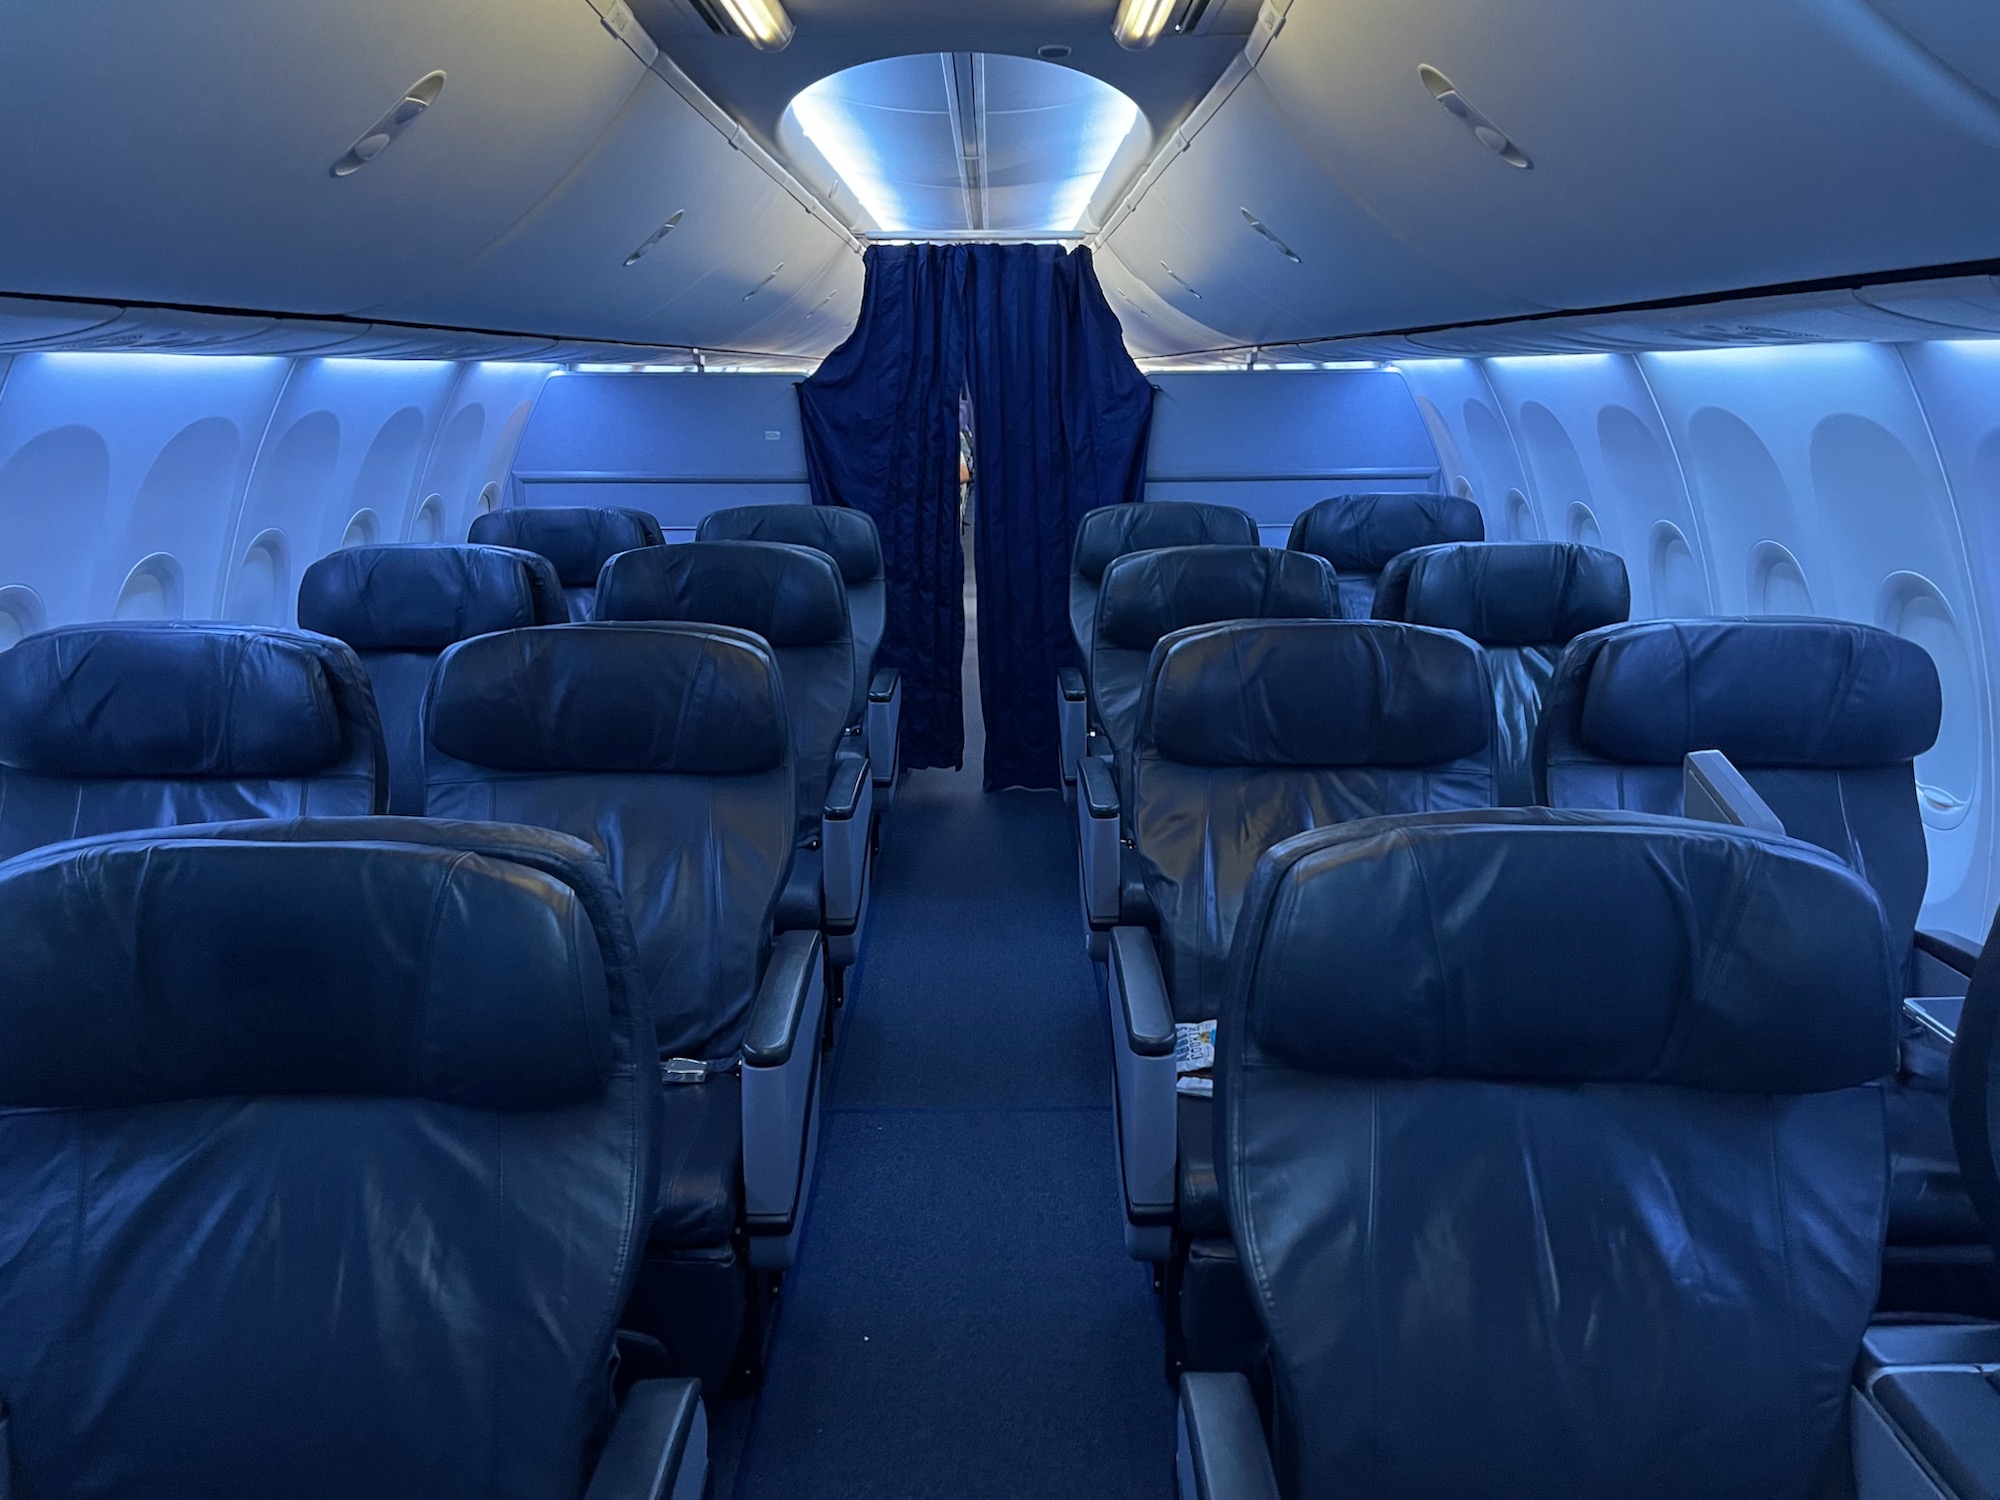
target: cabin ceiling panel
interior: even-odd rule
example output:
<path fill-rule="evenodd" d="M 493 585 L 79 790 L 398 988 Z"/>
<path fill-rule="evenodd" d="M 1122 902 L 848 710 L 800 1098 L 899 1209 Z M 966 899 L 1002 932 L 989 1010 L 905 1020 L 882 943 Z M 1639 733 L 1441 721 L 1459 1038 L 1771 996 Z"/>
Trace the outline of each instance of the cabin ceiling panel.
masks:
<path fill-rule="evenodd" d="M 1386 0 L 1331 4 L 1300 0 L 1257 70 L 1286 118 L 1335 181 L 1436 264 L 1544 306 L 1599 306 L 1974 259 L 1995 253 L 1989 206 L 2000 183 L 2000 104 L 1892 27 L 1855 23 L 1859 0 L 1808 0 L 1785 6 L 1702 0 L 1671 6 L 1602 5 L 1598 0 L 1539 0 L 1512 6 L 1450 0 L 1415 7 Z M 1512 167 L 1437 103 L 1417 73 L 1425 63 L 1439 70 L 1533 162 L 1528 171 Z"/>
<path fill-rule="evenodd" d="M 1166 257 L 1176 272 L 1202 291 L 1201 316 L 1237 342 L 1274 341 L 1335 327 L 1374 328 L 1532 313 L 1543 309 L 1481 281 L 1456 247 L 1442 257 L 1398 233 L 1345 191 L 1304 150 L 1257 73 L 1244 80 L 1187 149 L 1177 154 L 1132 214 L 1115 227 L 1107 242 L 1138 266 Z M 1168 215 L 1180 232 L 1167 231 Z"/>
<path fill-rule="evenodd" d="M 748 336 L 785 297 L 842 272 L 859 288 L 859 256 L 664 81 L 648 73 L 594 147 L 560 183 L 494 243 L 422 291 L 370 311 L 382 316 L 473 326 L 543 328 L 572 336 L 728 347 L 766 347 Z M 765 281 L 782 264 L 777 281 Z"/>
<path fill-rule="evenodd" d="M 517 221 L 599 138 L 644 70 L 583 0 L 357 0 L 336 6 L 250 4 L 250 0 L 212 0 L 198 9 L 79 0 L 71 5 L 10 7 L 0 25 L 0 131 L 32 146 L 0 157 L 0 287 L 15 292 L 325 313 L 374 304 L 465 259 Z M 332 165 L 416 83 L 436 69 L 446 74 L 442 94 L 364 168 L 335 178 Z"/>
<path fill-rule="evenodd" d="M 1126 263 L 1115 246 L 1105 245 L 1093 253 L 1094 266 L 1112 308 L 1120 320 L 1128 350 L 1137 357 L 1164 355 L 1186 350 L 1209 347 L 1226 340 L 1224 334 L 1177 309 Z"/>

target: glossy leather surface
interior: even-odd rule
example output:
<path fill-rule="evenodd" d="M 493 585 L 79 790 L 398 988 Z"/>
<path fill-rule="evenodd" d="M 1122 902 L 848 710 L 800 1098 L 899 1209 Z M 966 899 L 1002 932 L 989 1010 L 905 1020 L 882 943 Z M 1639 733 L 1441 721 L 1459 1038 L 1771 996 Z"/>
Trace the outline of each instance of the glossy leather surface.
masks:
<path fill-rule="evenodd" d="M 677 545 L 627 554 L 608 564 L 599 586 L 599 613 L 602 620 L 699 622 L 753 632 L 769 643 L 779 666 L 797 776 L 798 837 L 802 842 L 818 834 L 834 756 L 840 748 L 858 688 L 844 587 L 833 559 L 816 549 L 757 541 L 714 541 Z"/>
<path fill-rule="evenodd" d="M 1847 1385 L 1874 1298 L 1887 1194 L 1881 1095 L 1866 1084 L 1893 1066 L 1900 971 L 1875 894 L 1836 859 L 1792 840 L 1620 815 L 1523 810 L 1366 822 L 1295 838 L 1270 853 L 1245 904 L 1237 984 L 1221 1019 L 1218 1102 L 1223 1192 L 1277 1369 L 1279 1475 L 1295 1498 L 1484 1495 L 1804 1497 L 1843 1448 Z"/>
<path fill-rule="evenodd" d="M 1540 799 L 1556 806 L 1611 807 L 1678 815 L 1682 810 L 1682 761 L 1689 750 L 1720 749 L 1796 837 L 1821 845 L 1850 862 L 1880 893 L 1900 948 L 1907 951 L 1927 881 L 1928 861 L 1911 760 L 1936 740 L 1942 701 L 1935 667 L 1923 648 L 1874 627 L 1832 620 L 1760 618 L 1634 623 L 1585 634 L 1566 651 L 1549 690 L 1535 766 Z"/>
<path fill-rule="evenodd" d="M 861 510 L 834 506 L 783 504 L 731 507 L 711 512 L 698 526 L 697 540 L 750 540 L 805 546 L 827 553 L 839 568 L 846 592 L 857 672 L 856 715 L 862 710 L 885 627 L 886 585 L 879 534 L 873 518 Z"/>
<path fill-rule="evenodd" d="M 385 805 L 388 775 L 381 729 L 365 671 L 348 646 L 315 635 L 260 627 L 175 622 L 78 625 L 39 632 L 0 656 L 0 857 L 74 837 L 227 818 L 378 813 Z"/>
<path fill-rule="evenodd" d="M 1387 623 L 1289 621 L 1196 627 L 1165 638 L 1154 652 L 1139 720 L 1130 796 L 1135 867 L 1156 917 L 1163 971 L 1176 1020 L 1214 1018 L 1227 988 L 1237 911 L 1257 860 L 1270 845 L 1306 830 L 1385 813 L 1490 806 L 1495 792 L 1489 733 L 1490 697 L 1478 648 L 1455 634 Z"/>
<path fill-rule="evenodd" d="M 663 545 L 664 535 L 657 519 L 647 511 L 617 507 L 517 507 L 490 512 L 474 519 L 467 535 L 470 543 L 521 549 L 540 554 L 553 565 L 563 588 L 571 621 L 587 621 L 594 617 L 596 587 L 604 562 L 621 551 Z"/>
<path fill-rule="evenodd" d="M 620 956 L 631 952 L 601 865 L 584 846 L 534 830 L 469 828 L 387 818 L 327 824 L 266 822 L 112 838 L 33 855 L 0 871 L 7 1030 L 70 1039 L 66 1084 L 90 1104 L 38 1109 L 11 1069 L 0 1086 L 0 1388 L 9 1407 L 15 1492 L 125 1500 L 283 1495 L 319 1500 L 575 1496 L 611 1412 L 607 1364 L 649 1219 L 659 1118 L 648 1024 L 633 1009 Z"/>
<path fill-rule="evenodd" d="M 1148 663 L 1155 645 L 1163 636 L 1187 627 L 1238 619 L 1341 618 L 1332 569 L 1319 558 L 1270 548 L 1206 545 L 1131 552 L 1114 560 L 1102 573 L 1088 683 L 1096 720 L 1116 760 L 1130 755 Z"/>
<path fill-rule="evenodd" d="M 418 816 L 423 811 L 422 699 L 437 654 L 452 643 L 488 632 L 568 621 L 567 603 L 552 565 L 538 554 L 507 548 L 438 543 L 344 548 L 312 563 L 301 580 L 297 614 L 302 628 L 342 640 L 356 650 L 371 681 L 388 748 L 391 776 L 389 811 Z"/>
<path fill-rule="evenodd" d="M 792 772 L 778 674 L 770 649 L 754 635 L 711 625 L 605 623 L 551 627 L 485 636 L 449 648 L 440 659 L 429 699 L 427 781 L 429 815 L 523 823 L 568 832 L 600 851 L 621 893 L 638 947 L 640 1004 L 655 1022 L 660 1053 L 719 1060 L 737 1051 L 769 948 L 773 911 L 790 867 L 793 838 Z"/>
<path fill-rule="evenodd" d="M 1104 572 L 1114 560 L 1128 553 L 1162 547 L 1205 545 L 1255 546 L 1259 540 L 1255 522 L 1247 513 L 1231 507 L 1194 502 L 1153 501 L 1103 506 L 1086 513 L 1075 527 L 1069 589 L 1072 632 L 1081 662 L 1090 661 L 1099 592 Z"/>
<path fill-rule="evenodd" d="M 742 1086 L 737 1073 L 713 1074 L 706 1083 L 663 1088 L 664 1121 L 657 1209 L 648 1242 L 651 1251 L 727 1246 L 738 1222 L 742 1204 Z"/>
<path fill-rule="evenodd" d="M 1485 539 L 1483 517 L 1473 502 L 1454 495 L 1418 492 L 1380 492 L 1341 495 L 1316 503 L 1295 518 L 1287 544 L 1290 549 L 1319 555 L 1331 563 L 1339 577 L 1343 613 L 1350 618 L 1368 618 L 1379 576 L 1395 556 L 1416 547 Z"/>
<path fill-rule="evenodd" d="M 1485 648 L 1495 701 L 1496 751 L 1503 805 L 1528 805 L 1534 802 L 1533 750 L 1542 706 L 1563 646 L 1581 633 L 1626 621 L 1630 607 L 1629 581 L 1623 560 L 1615 554 L 1578 544 L 1542 542 L 1486 543 L 1473 542 L 1417 548 L 1397 555 L 1384 569 L 1375 590 L 1374 617 L 1460 631 Z"/>

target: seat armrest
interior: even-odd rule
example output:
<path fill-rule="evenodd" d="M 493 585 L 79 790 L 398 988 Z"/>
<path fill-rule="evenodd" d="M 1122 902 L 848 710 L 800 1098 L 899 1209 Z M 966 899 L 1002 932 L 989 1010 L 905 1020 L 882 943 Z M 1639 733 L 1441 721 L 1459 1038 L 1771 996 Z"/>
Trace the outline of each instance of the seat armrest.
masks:
<path fill-rule="evenodd" d="M 1091 818 L 1117 820 L 1120 809 L 1118 793 L 1110 762 L 1100 757 L 1085 757 L 1079 764 L 1079 800 L 1086 806 Z"/>
<path fill-rule="evenodd" d="M 1065 786 L 1077 780 L 1079 764 L 1088 751 L 1088 710 L 1087 693 L 1081 673 L 1074 667 L 1059 668 L 1059 692 L 1058 711 L 1061 778 Z"/>
<path fill-rule="evenodd" d="M 875 786 L 867 756 L 845 752 L 837 758 L 822 825 L 822 889 L 825 918 L 829 931 L 852 931 L 858 924 L 865 894 L 873 835 Z"/>
<path fill-rule="evenodd" d="M 1240 1373 L 1186 1373 L 1181 1378 L 1177 1430 L 1177 1500 L 1279 1500 L 1279 1492 L 1260 1418 L 1247 1377 Z"/>
<path fill-rule="evenodd" d="M 826 820 L 841 820 L 853 817 L 862 799 L 864 787 L 869 781 L 869 757 L 857 751 L 843 751 L 836 756 L 823 811 Z"/>
<path fill-rule="evenodd" d="M 585 1500 L 700 1500 L 707 1481 L 707 1424 L 698 1379 L 648 1379 L 633 1386 L 620 1408 L 585 1493 Z"/>
<path fill-rule="evenodd" d="M 1077 804 L 1079 855 L 1085 916 L 1091 926 L 1101 931 L 1118 921 L 1122 869 L 1118 796 L 1108 761 L 1086 755 L 1078 763 Z"/>
<path fill-rule="evenodd" d="M 1175 1026 L 1152 936 L 1142 928 L 1121 925 L 1111 933 L 1110 960 L 1121 1012 L 1117 1017 L 1126 1046 L 1138 1056 L 1173 1058 L 1175 1047 Z"/>
<path fill-rule="evenodd" d="M 1175 1029 L 1152 936 L 1141 928 L 1121 926 L 1109 933 L 1107 986 L 1114 1046 L 1116 1133 L 1128 1248 L 1137 1260 L 1163 1260 L 1170 1254 L 1178 1159 Z"/>
<path fill-rule="evenodd" d="M 1072 665 L 1058 669 L 1059 690 L 1062 701 L 1076 703 L 1087 702 L 1087 690 L 1080 670 Z"/>
<path fill-rule="evenodd" d="M 741 1097 L 746 1225 L 755 1233 L 789 1235 L 805 1192 L 805 1168 L 815 1106 L 824 1006 L 822 939 L 816 931 L 779 934 L 745 1032 Z"/>
<path fill-rule="evenodd" d="M 819 976 L 820 940 L 818 934 L 809 930 L 778 934 L 747 1024 L 743 1045 L 743 1059 L 746 1067 L 763 1068 L 782 1067 L 789 1061 L 803 1025 L 813 983 Z"/>
<path fill-rule="evenodd" d="M 875 673 L 869 688 L 869 701 L 866 713 L 867 742 L 873 777 L 879 785 L 893 785 L 897 778 L 900 762 L 901 673 L 897 668 L 882 668 Z"/>
<path fill-rule="evenodd" d="M 1687 818 L 1716 822 L 1761 832 L 1783 835 L 1787 832 L 1782 821 L 1722 752 L 1713 749 L 1690 752 L 1684 759 L 1684 811 Z"/>

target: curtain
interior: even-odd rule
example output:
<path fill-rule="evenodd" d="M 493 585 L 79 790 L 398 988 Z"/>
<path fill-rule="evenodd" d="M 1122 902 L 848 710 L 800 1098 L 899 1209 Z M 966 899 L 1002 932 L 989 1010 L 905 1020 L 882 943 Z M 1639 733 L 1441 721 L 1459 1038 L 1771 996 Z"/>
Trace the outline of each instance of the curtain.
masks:
<path fill-rule="evenodd" d="M 867 510 L 882 532 L 888 604 L 882 660 L 904 670 L 904 761 L 909 767 L 962 765 L 963 562 L 957 513 L 959 395 L 970 391 L 976 467 L 975 550 L 980 606 L 979 657 L 986 788 L 1060 786 L 1056 682 L 1059 668 L 1075 662 L 1067 615 L 1068 568 L 1075 522 L 1090 508 L 1141 499 L 1153 391 L 1128 354 L 1087 252 L 1049 245 L 953 245 L 872 246 L 867 253 L 863 304 L 856 330 L 799 389 L 813 499 Z"/>
<path fill-rule="evenodd" d="M 815 503 L 859 508 L 874 518 L 882 539 L 886 589 L 885 626 L 877 663 L 903 671 L 902 741 L 904 767 L 961 767 L 963 760 L 963 556 L 958 518 L 959 402 L 964 382 L 963 262 L 944 245 L 871 246 L 865 253 L 864 297 L 855 330 L 798 389 L 810 484 Z"/>
<path fill-rule="evenodd" d="M 1088 250 L 1042 245 L 965 245 L 967 344 L 976 467 L 975 544 L 980 620 L 978 639 L 986 788 L 1060 786 L 1056 674 L 1063 665 L 1077 664 L 1068 615 L 1068 580 L 1074 525 L 1090 508 L 1142 498 L 1153 390 L 1125 350 L 1121 329 L 1100 288 Z"/>

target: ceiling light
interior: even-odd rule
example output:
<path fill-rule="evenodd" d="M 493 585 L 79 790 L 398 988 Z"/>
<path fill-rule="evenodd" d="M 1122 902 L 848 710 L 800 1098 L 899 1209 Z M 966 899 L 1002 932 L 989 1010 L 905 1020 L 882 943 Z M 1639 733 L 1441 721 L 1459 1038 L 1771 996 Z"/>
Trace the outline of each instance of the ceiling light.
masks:
<path fill-rule="evenodd" d="M 795 31 L 794 24 L 779 0 L 709 0 L 710 4 L 732 29 L 761 51 L 781 51 L 792 41 Z"/>
<path fill-rule="evenodd" d="M 1114 37 L 1121 47 L 1131 50 L 1144 49 L 1154 44 L 1166 28 L 1176 4 L 1176 0 L 1121 0 L 1113 26 Z"/>

